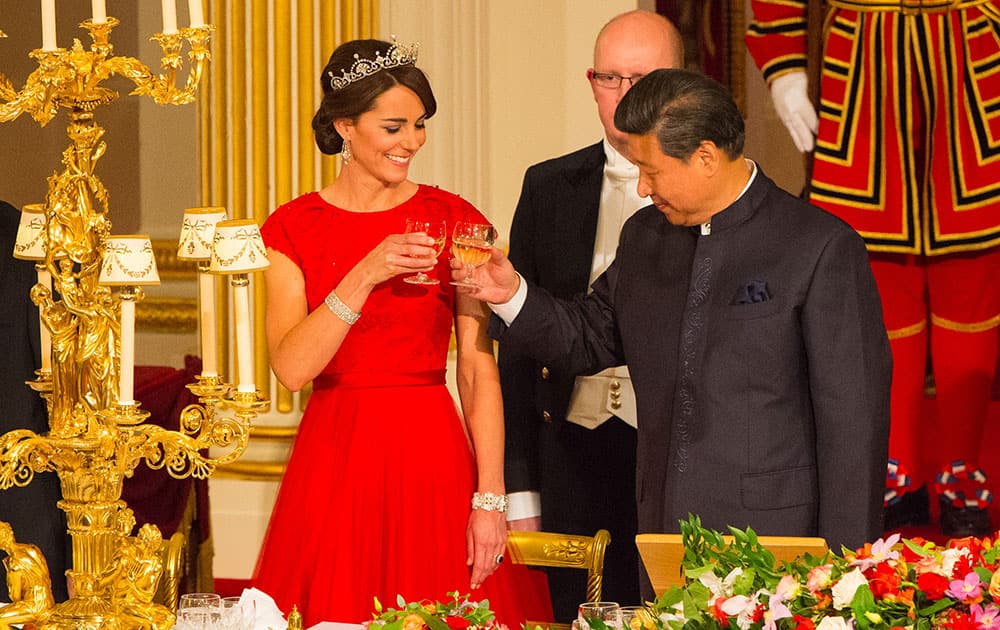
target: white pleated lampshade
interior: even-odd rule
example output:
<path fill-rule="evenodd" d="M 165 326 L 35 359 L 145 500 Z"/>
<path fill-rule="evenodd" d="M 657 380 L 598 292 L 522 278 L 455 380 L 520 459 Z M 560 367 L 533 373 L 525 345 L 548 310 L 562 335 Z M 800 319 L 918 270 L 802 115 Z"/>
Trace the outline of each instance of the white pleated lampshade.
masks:
<path fill-rule="evenodd" d="M 180 236 L 177 256 L 179 259 L 208 261 L 212 256 L 212 245 L 216 224 L 226 219 L 226 209 L 221 207 L 198 207 L 185 210 Z"/>
<path fill-rule="evenodd" d="M 216 224 L 211 261 L 209 271 L 216 274 L 226 274 L 245 273 L 262 270 L 269 267 L 269 262 L 258 225 L 251 219 L 235 219 L 220 222 Z"/>
<path fill-rule="evenodd" d="M 38 261 L 45 260 L 47 248 L 46 241 L 46 222 L 43 204 L 28 204 L 23 207 L 14 247 L 13 256 L 18 259 Z"/>
<path fill-rule="evenodd" d="M 108 237 L 105 241 L 105 252 L 102 260 L 99 283 L 108 286 L 131 286 L 160 284 L 159 278 L 152 246 L 148 235 L 120 235 Z"/>

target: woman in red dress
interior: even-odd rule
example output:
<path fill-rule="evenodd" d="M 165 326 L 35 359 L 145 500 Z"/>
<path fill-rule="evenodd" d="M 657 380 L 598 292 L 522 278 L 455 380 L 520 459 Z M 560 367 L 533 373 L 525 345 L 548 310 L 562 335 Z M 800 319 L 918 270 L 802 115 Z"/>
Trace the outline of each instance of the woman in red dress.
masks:
<path fill-rule="evenodd" d="M 316 141 L 323 154 L 342 154 L 340 177 L 320 191 L 306 194 L 276 209 L 262 228 L 271 263 L 265 277 L 268 292 L 266 325 L 272 369 L 284 386 L 297 391 L 312 380 L 313 389 L 281 487 L 252 582 L 273 597 L 283 611 L 297 604 L 308 625 L 324 620 L 358 622 L 371 618 L 374 597 L 393 607 L 398 595 L 407 600 L 445 600 L 452 591 L 489 601 L 499 620 L 515 627 L 526 618 L 551 618 L 544 583 L 527 568 L 501 564 L 506 542 L 502 404 L 493 346 L 486 333 L 487 313 L 479 302 L 457 294 L 450 284 L 447 257 L 437 258 L 433 239 L 422 233 L 403 233 L 407 218 L 445 220 L 449 232 L 457 221 L 488 222 L 473 206 L 456 195 L 408 180 L 408 167 L 426 139 L 425 122 L 436 112 L 436 103 L 425 74 L 414 65 L 417 49 L 375 40 L 357 40 L 336 48 L 321 76 L 324 98 L 313 120 Z M 461 415 L 445 385 L 445 364 L 453 324 L 457 343 L 457 378 Z M 403 278 L 422 271 L 442 281 L 437 285 L 409 284 Z"/>

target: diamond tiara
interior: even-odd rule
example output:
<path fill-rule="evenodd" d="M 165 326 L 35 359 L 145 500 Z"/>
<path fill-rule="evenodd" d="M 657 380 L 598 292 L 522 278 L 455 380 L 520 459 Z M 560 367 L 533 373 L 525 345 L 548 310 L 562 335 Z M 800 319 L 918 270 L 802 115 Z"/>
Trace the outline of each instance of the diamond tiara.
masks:
<path fill-rule="evenodd" d="M 330 83 L 333 90 L 340 90 L 353 83 L 384 70 L 406 65 L 416 64 L 419 41 L 409 45 L 398 45 L 393 38 L 393 43 L 383 56 L 381 52 L 377 51 L 374 59 L 361 59 L 358 54 L 354 55 L 355 60 L 349 69 L 343 70 L 341 76 L 337 76 L 333 71 L 329 71 Z"/>

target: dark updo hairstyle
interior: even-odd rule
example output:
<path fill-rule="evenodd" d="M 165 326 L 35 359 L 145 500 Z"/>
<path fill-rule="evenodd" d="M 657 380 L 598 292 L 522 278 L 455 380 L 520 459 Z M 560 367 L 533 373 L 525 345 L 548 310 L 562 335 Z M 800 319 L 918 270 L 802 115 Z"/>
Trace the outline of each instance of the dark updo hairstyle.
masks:
<path fill-rule="evenodd" d="M 339 153 L 343 146 L 343 139 L 332 125 L 336 119 L 345 118 L 356 121 L 359 116 L 373 109 L 375 101 L 379 96 L 396 85 L 401 85 L 410 89 L 420 98 L 425 110 L 425 118 L 430 119 L 436 111 L 436 101 L 426 75 L 412 63 L 381 70 L 363 78 L 353 81 L 341 89 L 334 89 L 331 84 L 331 77 L 342 77 L 358 59 L 374 60 L 377 54 L 386 57 L 389 49 L 393 44 L 382 40 L 365 39 L 345 42 L 334 50 L 320 77 L 323 99 L 312 121 L 316 144 L 322 153 L 331 155 Z"/>

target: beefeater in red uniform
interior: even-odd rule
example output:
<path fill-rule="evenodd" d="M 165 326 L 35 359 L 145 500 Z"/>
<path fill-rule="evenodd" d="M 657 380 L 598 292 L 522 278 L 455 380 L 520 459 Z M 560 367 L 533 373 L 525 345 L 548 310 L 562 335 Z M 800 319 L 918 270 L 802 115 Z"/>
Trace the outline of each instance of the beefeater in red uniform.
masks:
<path fill-rule="evenodd" d="M 745 42 L 770 87 L 776 109 L 800 151 L 813 153 L 808 200 L 846 220 L 865 238 L 879 289 L 893 354 L 892 419 L 886 498 L 888 527 L 921 520 L 927 502 L 912 492 L 933 478 L 941 507 L 941 527 L 948 536 L 984 535 L 992 531 L 986 508 L 991 499 L 983 471 L 976 467 L 996 364 L 1000 315 L 1000 0 L 752 0 L 753 16 Z M 808 100 L 807 41 L 809 11 L 822 11 L 823 36 L 818 109 Z M 920 414 L 928 347 L 936 384 L 935 425 L 920 424 Z M 934 461 L 920 462 L 921 443 L 933 444 Z"/>

